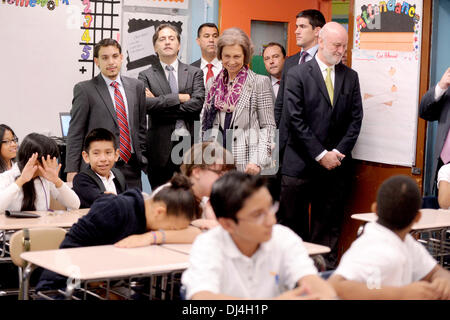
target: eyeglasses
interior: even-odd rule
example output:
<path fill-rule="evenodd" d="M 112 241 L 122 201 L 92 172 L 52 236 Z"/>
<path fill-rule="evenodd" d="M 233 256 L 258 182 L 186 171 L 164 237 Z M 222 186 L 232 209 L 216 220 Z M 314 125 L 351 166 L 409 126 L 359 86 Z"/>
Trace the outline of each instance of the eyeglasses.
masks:
<path fill-rule="evenodd" d="M 264 211 L 258 213 L 253 215 L 252 217 L 244 218 L 236 218 L 239 220 L 244 221 L 248 221 L 259 225 L 263 224 L 266 219 L 267 216 L 275 216 L 279 208 L 279 203 L 278 201 L 273 203 L 273 204 L 268 210 Z"/>
<path fill-rule="evenodd" d="M 213 172 L 220 176 L 224 175 L 228 170 L 224 170 L 224 168 L 219 169 L 215 169 L 207 167 L 203 168 L 208 171 L 209 171 Z"/>
<path fill-rule="evenodd" d="M 18 144 L 19 139 L 17 137 L 11 140 L 1 140 L 1 143 L 4 143 L 8 145 L 8 146 L 14 144 L 12 143 Z"/>

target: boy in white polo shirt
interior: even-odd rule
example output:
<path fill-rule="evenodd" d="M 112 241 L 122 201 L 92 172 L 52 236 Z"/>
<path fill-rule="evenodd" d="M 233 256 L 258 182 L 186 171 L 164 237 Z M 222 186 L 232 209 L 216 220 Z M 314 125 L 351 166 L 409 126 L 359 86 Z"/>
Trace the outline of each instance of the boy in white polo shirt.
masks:
<path fill-rule="evenodd" d="M 230 299 L 237 298 L 262 299 L 275 298 L 284 299 L 307 298 L 317 299 L 321 298 L 330 299 L 337 295 L 331 286 L 317 275 L 317 271 L 300 238 L 292 231 L 286 227 L 276 224 L 275 215 L 276 211 L 269 192 L 260 176 L 254 176 L 240 172 L 228 172 L 214 183 L 210 199 L 211 204 L 219 222 L 220 226 L 198 236 L 194 243 L 191 251 L 189 268 L 183 273 L 182 283 L 186 289 L 186 299 Z"/>
<path fill-rule="evenodd" d="M 343 256 L 337 269 L 329 280 L 341 299 L 450 299 L 450 273 L 437 264 L 422 244 L 418 242 L 409 234 L 413 224 L 420 220 L 421 194 L 414 180 L 407 176 L 394 176 L 385 181 L 379 188 L 376 201 L 371 208 L 378 216 L 377 222 L 366 224 L 363 234 L 355 241 Z"/>

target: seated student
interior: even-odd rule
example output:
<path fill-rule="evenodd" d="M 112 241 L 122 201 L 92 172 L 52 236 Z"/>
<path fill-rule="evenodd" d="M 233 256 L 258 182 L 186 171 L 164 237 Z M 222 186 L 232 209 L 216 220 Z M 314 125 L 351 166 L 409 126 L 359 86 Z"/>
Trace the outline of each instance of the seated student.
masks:
<path fill-rule="evenodd" d="M 0 212 L 7 210 L 15 211 L 34 210 L 49 210 L 50 202 L 51 197 L 57 200 L 63 205 L 70 209 L 78 209 L 80 204 L 80 200 L 74 191 L 67 186 L 58 176 L 61 165 L 57 161 L 59 154 L 59 150 L 55 141 L 43 135 L 35 133 L 31 133 L 25 137 L 18 150 L 17 157 L 18 159 L 11 169 L 0 174 Z"/>
<path fill-rule="evenodd" d="M 82 153 L 82 157 L 89 167 L 83 170 L 74 177 L 73 184 L 73 189 L 79 197 L 81 202 L 81 208 L 89 208 L 96 199 L 105 193 L 119 194 L 126 190 L 126 181 L 124 176 L 121 171 L 113 167 L 119 156 L 119 150 L 116 146 L 116 138 L 109 130 L 102 128 L 98 128 L 93 130 L 85 137 L 84 144 L 84 149 Z"/>
<path fill-rule="evenodd" d="M 198 236 L 193 245 L 190 255 L 190 266 L 182 275 L 182 284 L 186 287 L 186 299 L 223 299 L 246 298 L 254 299 L 265 298 L 293 299 L 298 298 L 334 298 L 336 294 L 331 286 L 321 279 L 300 238 L 289 228 L 276 224 L 275 209 L 269 192 L 262 177 L 235 171 L 226 174 L 217 180 L 213 186 L 210 199 L 212 207 L 221 225 Z"/>
<path fill-rule="evenodd" d="M 444 165 L 439 169 L 438 174 L 437 182 L 438 192 L 438 198 L 439 206 L 444 209 L 450 209 L 450 163 L 445 165 Z"/>
<path fill-rule="evenodd" d="M 93 204 L 87 215 L 83 216 L 73 225 L 59 248 L 67 248 L 114 244 L 128 241 L 137 235 L 146 233 L 148 240 L 143 245 L 167 243 L 191 243 L 200 232 L 198 228 L 189 226 L 190 222 L 199 216 L 198 206 L 187 178 L 177 173 L 171 180 L 170 184 L 166 185 L 151 196 L 144 196 L 138 189 L 134 188 L 116 196 L 107 194 L 97 199 Z M 45 290 L 65 287 L 65 278 L 47 270 L 42 273 L 36 290 Z M 148 233 L 149 229 L 154 231 Z"/>
<path fill-rule="evenodd" d="M 409 234 L 413 224 L 420 219 L 421 194 L 414 180 L 406 176 L 395 176 L 386 180 L 379 188 L 376 201 L 372 206 L 372 210 L 378 214 L 378 221 L 366 224 L 362 235 L 357 239 L 353 243 L 343 256 L 338 267 L 329 280 L 337 292 L 339 297 L 345 299 L 450 299 L 450 273 L 437 264 L 423 245 L 418 242 Z"/>
<path fill-rule="evenodd" d="M 182 164 L 180 168 L 181 172 L 189 178 L 192 184 L 192 188 L 197 199 L 199 200 L 202 211 L 202 218 L 195 220 L 190 223 L 202 229 L 209 229 L 218 225 L 215 215 L 210 205 L 209 198 L 213 183 L 223 174 L 231 170 L 235 170 L 234 159 L 231 153 L 225 149 L 220 144 L 211 141 L 194 144 L 184 155 Z"/>
<path fill-rule="evenodd" d="M 17 153 L 18 141 L 17 137 L 13 131 L 10 127 L 4 124 L 0 124 L 0 140 L 1 138 L 0 147 L 0 173 L 8 170 L 12 168 L 13 163 Z"/>

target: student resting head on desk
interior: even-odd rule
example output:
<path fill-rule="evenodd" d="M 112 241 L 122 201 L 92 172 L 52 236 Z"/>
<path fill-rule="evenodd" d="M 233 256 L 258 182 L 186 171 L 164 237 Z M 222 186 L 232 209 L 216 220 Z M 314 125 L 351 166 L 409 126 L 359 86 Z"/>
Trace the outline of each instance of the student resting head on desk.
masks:
<path fill-rule="evenodd" d="M 184 155 L 182 164 L 180 168 L 181 172 L 188 177 L 192 184 L 193 193 L 199 201 L 202 212 L 201 218 L 191 222 L 191 224 L 202 229 L 209 229 L 218 225 L 215 214 L 211 207 L 209 200 L 213 184 L 217 179 L 228 171 L 236 169 L 233 156 L 231 153 L 216 142 L 202 142 L 193 145 Z"/>
<path fill-rule="evenodd" d="M 4 124 L 0 124 L 0 172 L 1 173 L 8 170 L 12 168 L 13 163 L 17 153 L 18 139 L 13 130 L 8 126 Z"/>
<path fill-rule="evenodd" d="M 65 248 L 79 247 L 114 244 L 119 247 L 136 247 L 154 244 L 171 243 L 191 243 L 200 232 L 198 228 L 189 225 L 192 220 L 197 218 L 199 214 L 198 204 L 193 194 L 190 183 L 186 177 L 176 173 L 169 183 L 158 188 L 151 196 L 143 195 L 138 189 L 134 188 L 116 196 L 109 194 L 102 196 L 96 200 L 87 214 L 78 220 L 66 235 L 60 247 Z M 45 290 L 66 287 L 65 278 L 47 270 L 42 273 L 36 290 Z"/>
<path fill-rule="evenodd" d="M 433 259 L 424 246 L 417 241 L 409 234 L 414 223 L 420 221 L 421 193 L 414 180 L 406 176 L 394 176 L 385 181 L 379 188 L 376 201 L 371 208 L 378 216 L 377 222 L 366 224 L 362 235 L 357 239 L 353 243 L 343 256 L 337 269 L 329 280 L 341 298 L 348 299 L 450 299 L 450 272 L 444 269 Z"/>
<path fill-rule="evenodd" d="M 16 211 L 33 210 L 48 211 L 51 198 L 58 200 L 61 204 L 70 209 L 78 209 L 80 204 L 80 200 L 74 191 L 67 186 L 59 177 L 59 171 L 62 165 L 57 162 L 59 155 L 59 150 L 55 141 L 50 138 L 40 134 L 32 133 L 25 137 L 18 150 L 17 155 L 17 162 L 13 164 L 11 169 L 0 174 L 0 212 L 7 210 Z"/>
<path fill-rule="evenodd" d="M 102 128 L 95 128 L 85 137 L 84 144 L 84 149 L 82 153 L 82 157 L 89 167 L 83 170 L 74 177 L 73 182 L 73 189 L 80 198 L 81 208 L 89 208 L 95 200 L 104 194 L 119 194 L 127 189 L 125 177 L 119 169 L 113 168 L 119 157 L 119 150 L 117 147 L 115 136 L 109 130 Z"/>
<path fill-rule="evenodd" d="M 220 226 L 198 236 L 192 247 L 189 268 L 182 274 L 182 284 L 186 287 L 186 299 L 267 299 L 271 298 L 288 299 L 307 299 L 334 298 L 336 294 L 332 287 L 319 277 L 312 261 L 300 238 L 288 228 L 277 224 L 275 216 L 276 210 L 269 192 L 262 177 L 235 171 L 224 175 L 214 183 L 210 200 Z"/>

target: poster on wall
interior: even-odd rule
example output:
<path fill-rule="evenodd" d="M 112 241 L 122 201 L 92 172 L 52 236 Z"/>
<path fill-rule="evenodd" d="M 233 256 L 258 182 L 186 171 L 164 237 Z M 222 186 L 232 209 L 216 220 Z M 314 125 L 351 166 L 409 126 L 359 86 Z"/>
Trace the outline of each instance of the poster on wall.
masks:
<path fill-rule="evenodd" d="M 418 112 L 418 95 L 419 89 L 422 11 L 422 1 L 383 1 L 355 0 L 355 21 L 354 38 L 352 54 L 352 68 L 358 72 L 362 96 L 364 115 L 360 134 L 352 154 L 355 159 L 402 166 L 413 166 L 415 161 Z"/>
<path fill-rule="evenodd" d="M 180 16 L 164 15 L 148 13 L 127 13 L 123 15 L 124 17 L 122 46 L 124 59 L 122 67 L 123 73 L 128 76 L 137 78 L 139 73 L 147 68 L 151 65 L 158 62 L 158 58 L 155 54 L 152 39 L 156 29 L 160 24 L 167 23 L 171 24 L 181 30 L 181 48 L 178 56 L 182 62 L 186 62 L 187 48 L 187 21 L 188 17 L 184 16 Z"/>
<path fill-rule="evenodd" d="M 184 9 L 188 9 L 189 4 L 189 0 L 124 0 L 124 5 L 127 6 L 137 6 L 152 7 L 165 8 Z"/>

